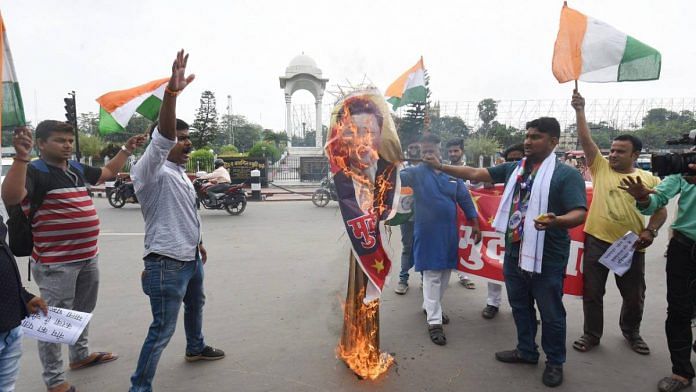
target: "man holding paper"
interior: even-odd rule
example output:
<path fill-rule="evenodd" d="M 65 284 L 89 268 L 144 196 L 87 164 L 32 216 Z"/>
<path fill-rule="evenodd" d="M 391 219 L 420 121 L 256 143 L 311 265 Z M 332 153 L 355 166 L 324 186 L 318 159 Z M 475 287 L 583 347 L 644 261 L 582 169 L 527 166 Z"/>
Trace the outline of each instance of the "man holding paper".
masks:
<path fill-rule="evenodd" d="M 692 343 L 691 318 L 693 313 L 696 296 L 696 218 L 696 174 L 696 164 L 690 164 L 689 168 L 692 174 L 685 176 L 677 174 L 668 176 L 653 190 L 645 186 L 640 177 L 624 179 L 621 187 L 637 201 L 636 205 L 642 214 L 650 215 L 667 205 L 672 198 L 679 195 L 677 216 L 672 225 L 673 236 L 668 245 L 666 269 L 667 281 L 667 317 L 665 328 L 672 365 L 672 375 L 664 378 L 657 384 L 660 392 L 675 392 L 690 386 L 695 375 L 691 359 Z"/>
<path fill-rule="evenodd" d="M 538 306 L 542 321 L 542 346 L 547 358 L 546 366 L 542 380 L 545 385 L 552 387 L 559 386 L 563 380 L 563 367 L 566 357 L 566 312 L 562 301 L 564 276 L 569 257 L 570 241 L 568 230 L 583 223 L 586 215 L 586 195 L 584 182 L 578 171 L 557 161 L 554 152 L 560 138 L 560 125 L 555 118 L 543 117 L 527 123 L 524 145 L 525 158 L 518 162 L 511 162 L 488 168 L 457 167 L 443 164 L 434 156 L 423 157 L 425 162 L 446 173 L 461 178 L 479 182 L 506 183 L 505 190 L 493 225 L 497 231 L 505 234 L 506 242 L 503 270 L 508 297 L 517 329 L 518 343 L 515 349 L 495 353 L 496 359 L 505 363 L 537 364 L 539 355 L 535 339 L 537 327 L 534 303 Z"/>
<path fill-rule="evenodd" d="M 668 212 L 663 208 L 658 208 L 646 227 L 632 197 L 618 188 L 622 180 L 630 176 L 638 176 L 648 188 L 654 188 L 660 180 L 647 171 L 636 168 L 636 162 L 641 152 L 642 142 L 634 136 L 628 134 L 617 136 L 612 142 L 608 159 L 602 156 L 598 147 L 591 136 L 584 112 L 585 100 L 575 89 L 571 104 L 576 112 L 578 137 L 585 154 L 587 164 L 591 172 L 593 185 L 593 199 L 584 228 L 586 235 L 584 247 L 583 278 L 584 287 L 583 296 L 584 326 L 583 335 L 573 343 L 573 348 L 581 352 L 587 352 L 600 343 L 603 330 L 603 298 L 609 270 L 600 260 L 613 243 L 620 240 L 629 231 L 638 235 L 630 266 L 622 275 L 615 274 L 616 283 L 623 300 L 619 322 L 622 333 L 634 351 L 645 356 L 651 352 L 639 333 L 643 314 L 646 285 L 645 280 L 645 248 L 651 245 L 657 234 L 657 230 L 665 221 Z"/>

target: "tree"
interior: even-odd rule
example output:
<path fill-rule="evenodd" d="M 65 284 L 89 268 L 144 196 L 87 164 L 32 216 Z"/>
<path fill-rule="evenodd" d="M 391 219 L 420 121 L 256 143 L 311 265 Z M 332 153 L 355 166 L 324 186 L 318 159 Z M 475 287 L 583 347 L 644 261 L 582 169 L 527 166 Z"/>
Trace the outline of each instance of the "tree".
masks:
<path fill-rule="evenodd" d="M 97 159 L 101 157 L 100 153 L 104 148 L 105 145 L 103 141 L 100 137 L 94 135 L 90 135 L 80 132 L 79 137 L 80 149 L 82 154 L 85 158 L 90 157 Z"/>
<path fill-rule="evenodd" d="M 193 151 L 190 155 L 190 159 L 188 167 L 196 171 L 202 171 L 211 172 L 215 169 L 213 168 L 214 154 L 209 149 L 201 148 Z"/>
<path fill-rule="evenodd" d="M 452 116 L 432 117 L 431 124 L 431 129 L 432 133 L 439 135 L 443 141 L 449 140 L 455 138 L 461 138 L 465 139 L 468 137 L 470 129 L 460 117 Z"/>
<path fill-rule="evenodd" d="M 217 137 L 215 141 L 215 145 L 236 145 L 236 139 L 235 141 L 236 131 L 236 127 L 238 127 L 248 123 L 245 117 L 241 115 L 233 115 L 225 114 L 221 116 L 219 127 L 219 131 Z"/>
<path fill-rule="evenodd" d="M 262 132 L 262 140 L 264 141 L 273 143 L 277 148 L 282 149 L 283 145 L 287 145 L 288 140 L 288 136 L 285 131 L 279 132 L 274 132 L 269 129 L 264 129 Z"/>
<path fill-rule="evenodd" d="M 478 165 L 479 157 L 482 156 L 485 158 L 493 155 L 500 150 L 500 146 L 495 138 L 483 135 L 477 135 L 468 138 L 465 142 L 465 153 L 469 164 Z M 492 162 L 488 162 L 489 166 Z"/>
<path fill-rule="evenodd" d="M 505 125 L 500 123 L 496 121 L 492 121 L 490 128 L 487 135 L 497 140 L 498 143 L 505 148 L 524 141 L 525 134 L 520 130 L 514 127 Z"/>
<path fill-rule="evenodd" d="M 238 154 L 238 148 L 233 145 L 224 145 L 219 148 L 218 155 L 223 156 L 233 156 L 237 154 Z"/>
<path fill-rule="evenodd" d="M 213 92 L 206 90 L 201 95 L 199 108 L 196 112 L 196 117 L 192 125 L 193 129 L 190 133 L 191 140 L 194 148 L 200 148 L 214 142 L 218 134 L 218 128 L 216 104 L 216 100 Z"/>
<path fill-rule="evenodd" d="M 268 159 L 272 163 L 280 159 L 281 153 L 276 147 L 273 143 L 268 142 L 264 141 L 260 141 L 255 144 L 248 152 L 248 157 L 264 157 Z"/>
<path fill-rule="evenodd" d="M 99 119 L 99 115 L 90 111 L 89 113 L 83 113 L 79 114 L 78 119 L 78 128 L 80 132 L 89 135 L 98 135 L 99 133 L 98 129 Z"/>
<path fill-rule="evenodd" d="M 490 129 L 491 122 L 497 117 L 497 101 L 491 98 L 487 98 L 479 102 L 477 107 L 479 116 L 483 124 L 480 128 L 483 132 L 487 134 Z"/>
<path fill-rule="evenodd" d="M 125 131 L 121 132 L 104 135 L 102 137 L 105 141 L 119 145 L 124 143 L 126 141 L 131 137 L 137 134 L 142 134 L 148 131 L 152 123 L 152 121 L 136 113 L 130 120 L 125 129 Z"/>
<path fill-rule="evenodd" d="M 418 139 L 425 129 L 426 108 L 430 108 L 430 100 L 431 92 L 429 88 L 429 75 L 426 69 L 424 77 L 426 92 L 426 97 L 424 102 L 417 102 L 407 105 L 406 115 L 402 117 L 397 130 L 402 146 L 404 150 L 408 144 L 418 140 Z"/>
<path fill-rule="evenodd" d="M 247 123 L 240 126 L 235 126 L 235 144 L 241 152 L 249 151 L 256 142 L 260 141 L 263 129 L 260 125 L 256 124 Z"/>

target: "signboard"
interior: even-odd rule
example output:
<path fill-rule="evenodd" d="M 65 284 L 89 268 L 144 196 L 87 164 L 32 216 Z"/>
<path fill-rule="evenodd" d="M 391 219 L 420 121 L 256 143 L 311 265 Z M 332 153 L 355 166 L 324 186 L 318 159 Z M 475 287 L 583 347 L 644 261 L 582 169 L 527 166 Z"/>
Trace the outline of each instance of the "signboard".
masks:
<path fill-rule="evenodd" d="M 250 183 L 251 171 L 255 169 L 259 170 L 261 173 L 261 184 L 264 188 L 268 186 L 267 168 L 267 162 L 266 158 L 248 157 L 220 157 L 225 163 L 225 167 L 229 170 L 232 184 Z"/>

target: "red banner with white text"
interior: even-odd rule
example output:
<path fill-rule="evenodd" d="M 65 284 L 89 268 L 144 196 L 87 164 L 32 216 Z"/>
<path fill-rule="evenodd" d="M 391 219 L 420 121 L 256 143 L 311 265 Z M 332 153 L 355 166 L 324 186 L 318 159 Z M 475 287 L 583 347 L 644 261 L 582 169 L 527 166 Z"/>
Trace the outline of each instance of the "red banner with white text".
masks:
<path fill-rule="evenodd" d="M 471 228 L 461 216 L 459 224 L 460 230 L 459 257 L 458 269 L 469 274 L 475 275 L 492 281 L 503 282 L 503 261 L 505 249 L 505 241 L 504 234 L 496 232 L 492 226 L 504 188 L 504 184 L 497 184 L 491 188 L 482 188 L 469 190 L 479 215 L 478 219 L 482 235 L 482 240 L 478 245 L 474 245 L 471 236 Z M 584 225 L 580 225 L 570 230 L 571 239 L 569 256 L 564 285 L 564 294 L 581 297 L 583 292 L 583 279 L 582 266 L 584 242 L 585 235 L 583 231 Z M 586 189 L 587 195 L 588 209 L 592 198 L 592 188 L 589 184 Z"/>

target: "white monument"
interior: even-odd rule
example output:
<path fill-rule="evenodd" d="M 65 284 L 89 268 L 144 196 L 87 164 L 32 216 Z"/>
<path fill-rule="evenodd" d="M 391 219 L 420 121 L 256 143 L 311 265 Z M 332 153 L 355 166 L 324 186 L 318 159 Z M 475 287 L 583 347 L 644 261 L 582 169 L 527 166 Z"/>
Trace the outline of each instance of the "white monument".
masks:
<path fill-rule="evenodd" d="M 310 92 L 315 98 L 316 119 L 316 141 L 314 147 L 296 147 L 289 145 L 288 150 L 291 155 L 323 155 L 322 114 L 322 101 L 326 85 L 329 79 L 322 78 L 322 72 L 317 66 L 316 62 L 310 57 L 303 53 L 294 58 L 286 68 L 285 75 L 280 77 L 280 87 L 285 91 L 286 113 L 286 131 L 290 139 L 293 135 L 292 114 L 292 95 L 299 90 L 305 90 Z"/>

